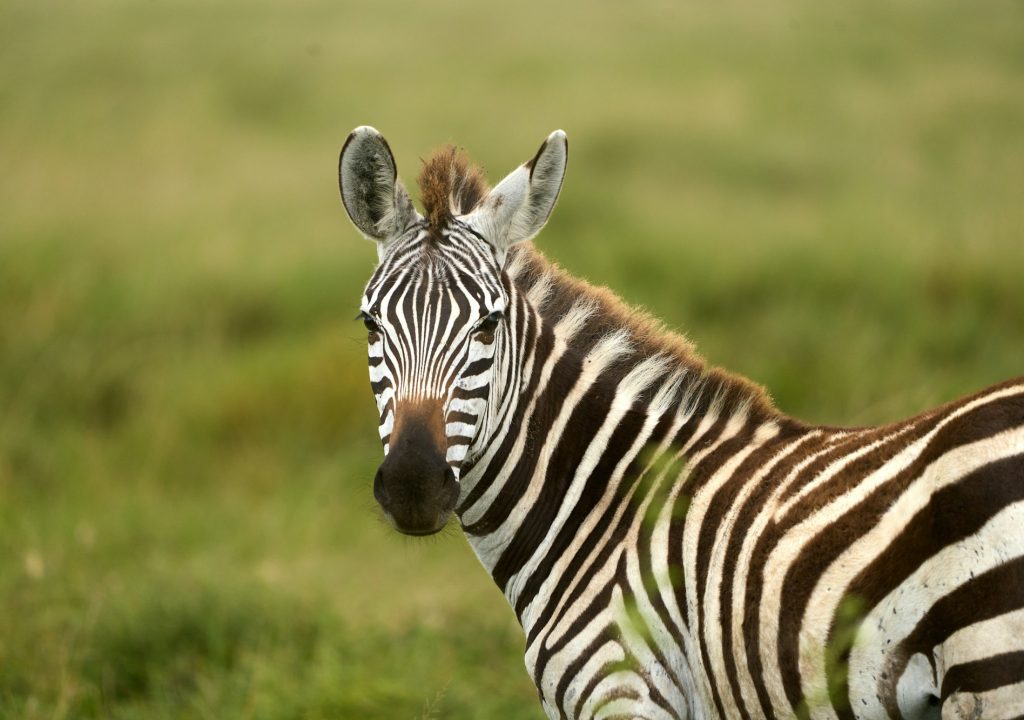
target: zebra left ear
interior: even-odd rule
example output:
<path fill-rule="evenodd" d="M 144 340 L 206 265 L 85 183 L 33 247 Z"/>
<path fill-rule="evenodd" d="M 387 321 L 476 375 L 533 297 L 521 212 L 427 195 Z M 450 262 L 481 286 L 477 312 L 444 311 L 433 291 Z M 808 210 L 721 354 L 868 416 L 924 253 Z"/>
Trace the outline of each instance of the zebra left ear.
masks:
<path fill-rule="evenodd" d="M 504 178 L 464 219 L 500 251 L 507 250 L 511 245 L 534 237 L 546 223 L 558 198 L 566 168 L 568 151 L 566 134 L 561 130 L 557 130 L 548 136 L 534 157 Z"/>
<path fill-rule="evenodd" d="M 372 127 L 362 125 L 350 134 L 341 151 L 339 159 L 339 187 L 343 203 L 352 221 L 363 235 L 378 244 L 378 249 L 381 254 L 386 245 L 419 219 L 418 215 L 398 177 L 394 157 L 384 137 Z"/>

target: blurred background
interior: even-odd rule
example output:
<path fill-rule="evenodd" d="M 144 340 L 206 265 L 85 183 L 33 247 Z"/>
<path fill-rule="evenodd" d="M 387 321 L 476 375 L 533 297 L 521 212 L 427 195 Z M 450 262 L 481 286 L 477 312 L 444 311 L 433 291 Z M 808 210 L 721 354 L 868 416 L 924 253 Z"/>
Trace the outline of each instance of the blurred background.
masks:
<path fill-rule="evenodd" d="M 523 641 L 511 612 L 457 530 L 423 542 L 398 537 L 378 518 L 370 483 L 381 454 L 365 364 L 365 333 L 353 317 L 376 251 L 351 228 L 337 197 L 336 156 L 350 128 L 371 123 L 388 137 L 409 187 L 431 148 L 450 141 L 462 145 L 497 179 L 531 156 L 551 129 L 565 128 L 573 150 L 562 198 L 538 245 L 566 267 L 648 309 L 688 335 L 708 358 L 768 386 L 781 409 L 811 421 L 854 425 L 894 420 L 1024 372 L 1024 4 L 948 1 L 821 3 L 538 2 L 512 3 L 286 0 L 83 0 L 74 3 L 4 0 L 0 13 L 0 718 L 540 718 L 541 712 L 521 659 Z"/>

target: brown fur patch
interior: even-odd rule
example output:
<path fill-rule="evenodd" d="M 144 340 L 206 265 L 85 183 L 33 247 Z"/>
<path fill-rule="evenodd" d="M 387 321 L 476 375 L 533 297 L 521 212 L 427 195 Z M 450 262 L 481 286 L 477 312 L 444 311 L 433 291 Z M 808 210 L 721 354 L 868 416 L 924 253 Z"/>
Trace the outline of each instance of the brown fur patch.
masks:
<path fill-rule="evenodd" d="M 465 214 L 472 210 L 490 190 L 481 170 L 470 162 L 465 152 L 450 145 L 434 151 L 424 162 L 419 178 L 422 204 L 431 229 L 439 229 L 456 214 Z"/>
<path fill-rule="evenodd" d="M 443 456 L 447 445 L 447 440 L 444 423 L 444 409 L 439 399 L 431 398 L 427 399 L 404 399 L 397 402 L 394 415 L 395 421 L 391 435 L 394 445 L 401 441 L 404 429 L 408 426 L 426 430 L 426 435 L 432 437 L 438 451 Z"/>

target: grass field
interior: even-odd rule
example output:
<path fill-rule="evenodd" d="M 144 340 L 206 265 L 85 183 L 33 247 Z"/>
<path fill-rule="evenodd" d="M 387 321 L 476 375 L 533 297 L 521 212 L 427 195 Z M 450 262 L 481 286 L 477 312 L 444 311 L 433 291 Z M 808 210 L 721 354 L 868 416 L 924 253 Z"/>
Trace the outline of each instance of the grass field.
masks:
<path fill-rule="evenodd" d="M 465 146 L 498 180 L 559 126 L 569 133 L 572 160 L 560 204 L 538 244 L 560 262 L 682 328 L 710 359 L 766 384 L 782 409 L 809 420 L 847 425 L 893 420 L 1024 371 L 1024 4 L 937 0 L 831 6 L 810 0 L 787 4 L 524 2 L 510 4 L 298 1 L 92 0 L 68 4 L 6 0 L 0 12 L 0 718 L 537 718 L 542 715 L 521 661 L 522 642 L 513 616 L 457 531 L 422 543 L 396 536 L 379 520 L 369 488 L 380 455 L 360 324 L 351 321 L 376 254 L 350 227 L 336 195 L 336 154 L 351 127 L 371 123 L 386 133 L 409 184 L 430 148 L 451 140 Z"/>

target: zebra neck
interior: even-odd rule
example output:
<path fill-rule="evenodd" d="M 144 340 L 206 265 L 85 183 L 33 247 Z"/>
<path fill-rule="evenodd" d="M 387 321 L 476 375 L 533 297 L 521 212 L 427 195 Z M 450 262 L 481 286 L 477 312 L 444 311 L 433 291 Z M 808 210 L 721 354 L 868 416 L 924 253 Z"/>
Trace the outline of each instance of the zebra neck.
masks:
<path fill-rule="evenodd" d="M 710 435 L 741 435 L 776 415 L 754 386 L 721 372 L 707 369 L 685 341 L 665 333 L 652 338 L 650 322 L 625 309 L 614 297 L 567 276 L 532 253 L 513 263 L 509 274 L 536 327 L 526 318 L 513 335 L 522 343 L 507 392 L 514 396 L 475 464 L 464 473 L 458 514 L 471 546 L 508 599 L 528 633 L 552 609 L 546 600 L 568 589 L 581 568 L 568 565 L 585 561 L 604 562 L 599 553 L 579 553 L 578 544 L 593 543 L 615 553 L 627 533 L 633 532 L 656 493 L 664 493 L 706 447 L 699 438 Z"/>

